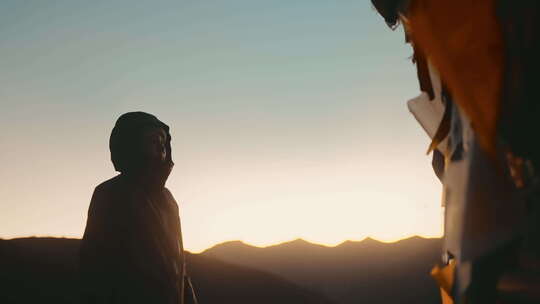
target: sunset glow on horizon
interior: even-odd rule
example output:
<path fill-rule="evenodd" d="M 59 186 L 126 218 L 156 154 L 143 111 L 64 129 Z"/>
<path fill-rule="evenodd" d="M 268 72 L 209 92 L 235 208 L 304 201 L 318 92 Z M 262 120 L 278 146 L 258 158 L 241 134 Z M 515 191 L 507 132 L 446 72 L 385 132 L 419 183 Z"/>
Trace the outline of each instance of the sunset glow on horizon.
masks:
<path fill-rule="evenodd" d="M 279 1 L 245 0 L 217 1 L 162 1 L 133 5 L 127 0 L 110 3 L 57 0 L 54 5 L 45 2 L 7 0 L 0 4 L 0 32 L 5 43 L 0 44 L 0 79 L 1 127 L 7 131 L 1 137 L 0 238 L 35 236 L 82 237 L 93 187 L 114 176 L 107 143 L 115 121 L 121 113 L 140 110 L 152 113 L 171 127 L 174 168 L 167 184 L 180 206 L 185 249 L 196 253 L 224 241 L 239 240 L 259 247 L 298 239 L 333 246 L 349 239 L 358 241 L 368 237 L 387 242 L 415 236 L 441 237 L 440 183 L 431 169 L 431 157 L 424 154 L 430 141 L 406 108 L 406 100 L 419 94 L 416 74 L 401 30 L 390 31 L 367 1 Z"/>

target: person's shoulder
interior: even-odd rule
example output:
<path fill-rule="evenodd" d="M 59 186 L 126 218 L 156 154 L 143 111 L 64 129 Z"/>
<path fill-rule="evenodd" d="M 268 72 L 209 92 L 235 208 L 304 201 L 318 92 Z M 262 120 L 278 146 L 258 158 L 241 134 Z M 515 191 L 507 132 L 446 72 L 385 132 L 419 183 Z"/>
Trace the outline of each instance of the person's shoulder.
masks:
<path fill-rule="evenodd" d="M 116 176 L 103 182 L 96 186 L 93 193 L 89 210 L 99 213 L 108 212 L 118 209 L 119 205 L 118 202 L 124 192 L 124 185 L 123 179 L 120 174 Z"/>
<path fill-rule="evenodd" d="M 172 197 L 173 197 L 173 196 L 170 190 L 166 187 L 165 188 L 164 186 L 163 191 L 165 194 L 166 195 Z"/>
<path fill-rule="evenodd" d="M 123 183 L 121 175 L 118 175 L 105 181 L 96 186 L 94 190 L 94 195 L 102 196 L 108 196 L 112 194 L 117 193 L 122 189 L 123 189 Z"/>
<path fill-rule="evenodd" d="M 177 209 L 178 207 L 178 205 L 174 197 L 171 192 L 168 188 L 164 187 L 163 191 L 168 202 L 172 203 Z"/>
<path fill-rule="evenodd" d="M 118 187 L 121 183 L 121 175 L 117 175 L 101 183 L 95 187 L 95 190 L 98 191 L 110 191 Z"/>

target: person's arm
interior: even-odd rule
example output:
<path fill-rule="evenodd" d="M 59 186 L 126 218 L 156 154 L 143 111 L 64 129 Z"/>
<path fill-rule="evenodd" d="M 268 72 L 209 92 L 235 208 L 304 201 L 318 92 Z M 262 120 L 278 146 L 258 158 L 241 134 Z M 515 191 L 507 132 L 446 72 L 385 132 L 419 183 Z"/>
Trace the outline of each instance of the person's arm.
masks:
<path fill-rule="evenodd" d="M 196 295 L 195 290 L 191 281 L 191 278 L 185 272 L 184 277 L 184 304 L 198 304 L 198 300 Z"/>
<path fill-rule="evenodd" d="M 186 268 L 185 256 L 186 254 L 184 251 L 182 235 L 181 222 L 179 214 L 179 209 L 178 204 L 169 190 L 165 187 L 165 193 L 168 201 L 171 205 L 172 209 L 172 214 L 171 212 L 173 226 L 169 228 L 173 230 L 178 239 L 178 262 L 181 266 L 181 275 L 183 279 L 179 282 L 182 289 L 181 288 L 180 293 L 183 297 L 183 304 L 198 304 L 198 301 L 195 290 L 191 281 L 191 279 L 187 273 Z"/>
<path fill-rule="evenodd" d="M 98 187 L 94 191 L 90 204 L 87 222 L 79 253 L 79 268 L 81 288 L 81 296 L 83 303 L 106 303 L 113 296 L 109 280 L 111 276 L 108 273 L 111 260 L 110 255 L 109 237 L 107 233 L 107 211 L 106 211 L 108 199 L 106 193 Z"/>

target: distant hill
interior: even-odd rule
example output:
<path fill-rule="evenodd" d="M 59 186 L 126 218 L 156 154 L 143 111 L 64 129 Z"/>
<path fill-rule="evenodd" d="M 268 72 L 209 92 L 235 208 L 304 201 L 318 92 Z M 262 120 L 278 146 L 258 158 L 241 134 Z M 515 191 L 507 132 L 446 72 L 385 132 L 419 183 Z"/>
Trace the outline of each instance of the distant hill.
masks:
<path fill-rule="evenodd" d="M 78 303 L 77 251 L 81 240 L 73 239 L 41 238 L 23 238 L 10 240 L 0 240 L 0 303 L 4 304 L 19 303 L 53 303 L 57 304 Z M 259 303 L 263 304 L 280 303 L 330 304 L 326 297 L 298 286 L 272 274 L 242 266 L 233 265 L 205 256 L 187 254 L 188 268 L 199 297 L 200 304 L 226 303 L 245 304 Z"/>
<path fill-rule="evenodd" d="M 263 248 L 254 247 L 237 241 L 223 243 L 204 251 L 201 255 L 222 260 L 226 262 L 270 272 L 311 290 L 322 292 L 337 303 L 345 304 L 360 303 L 379 304 L 400 303 L 440 303 L 438 288 L 429 274 L 431 268 L 440 260 L 441 239 L 428 239 L 414 237 L 394 243 L 383 243 L 369 238 L 359 242 L 347 241 L 335 247 L 329 247 L 313 244 L 300 239 L 290 242 Z"/>

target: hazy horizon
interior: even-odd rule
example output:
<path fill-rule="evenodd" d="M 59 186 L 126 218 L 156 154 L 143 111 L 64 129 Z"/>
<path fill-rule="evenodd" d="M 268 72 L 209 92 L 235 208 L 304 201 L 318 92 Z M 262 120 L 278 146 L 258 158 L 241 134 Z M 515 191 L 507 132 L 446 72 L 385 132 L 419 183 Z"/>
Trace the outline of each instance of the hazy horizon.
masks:
<path fill-rule="evenodd" d="M 368 1 L 265 1 L 261 0 L 201 1 L 136 1 L 8 0 L 0 2 L 0 58 L 1 102 L 0 125 L 6 132 L 1 136 L 0 171 L 0 238 L 39 236 L 82 237 L 92 190 L 101 182 L 115 176 L 108 149 L 108 136 L 119 114 L 140 110 L 153 113 L 171 127 L 175 167 L 167 185 L 180 205 L 185 249 L 196 252 L 227 240 L 238 240 L 260 246 L 301 238 L 315 243 L 332 244 L 369 237 L 387 242 L 412 236 L 437 237 L 441 235 L 440 183 L 431 170 L 431 157 L 424 154 L 430 141 L 406 108 L 406 100 L 419 94 L 416 72 L 410 58 L 412 51 L 405 43 L 402 30 L 390 31 Z"/>

